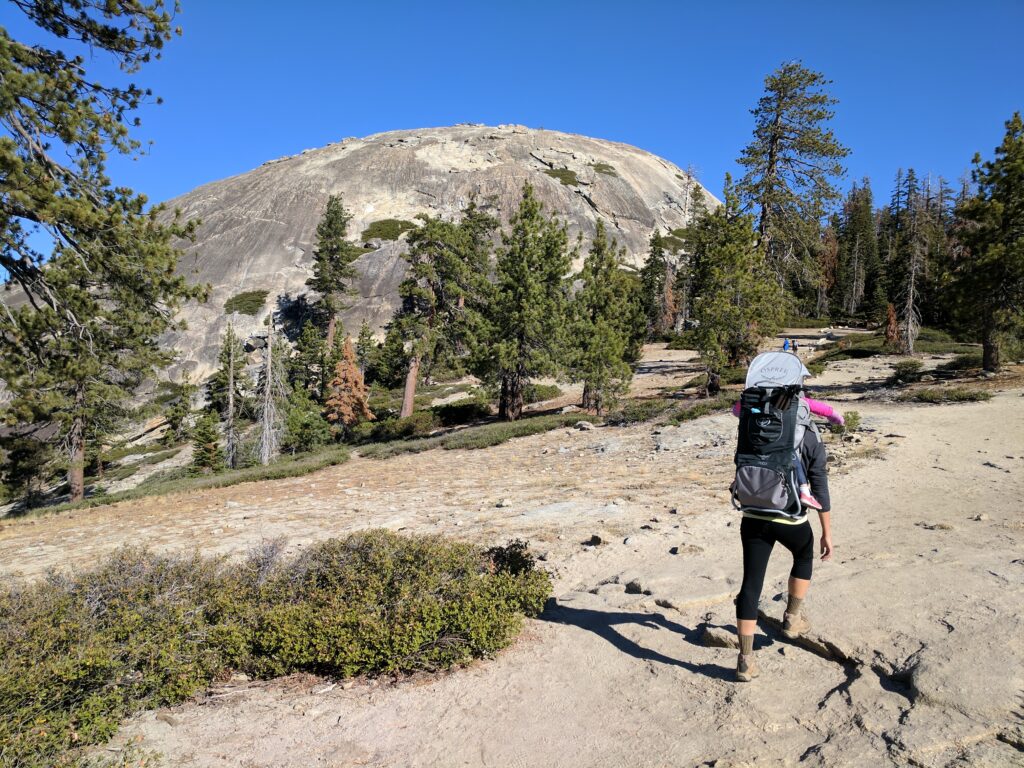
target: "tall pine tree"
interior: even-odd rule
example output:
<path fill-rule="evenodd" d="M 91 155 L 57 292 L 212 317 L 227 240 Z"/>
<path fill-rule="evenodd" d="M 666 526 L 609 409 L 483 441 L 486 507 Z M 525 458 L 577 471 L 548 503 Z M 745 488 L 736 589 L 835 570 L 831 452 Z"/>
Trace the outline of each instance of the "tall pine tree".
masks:
<path fill-rule="evenodd" d="M 972 179 L 977 188 L 975 194 L 962 201 L 957 210 L 957 235 L 964 248 L 956 266 L 954 287 L 957 299 L 956 312 L 960 327 L 969 332 L 983 344 L 983 367 L 990 371 L 998 370 L 1001 362 L 1001 348 L 1008 337 L 1019 342 L 1024 338 L 1024 121 L 1017 111 L 1005 124 L 1006 132 L 992 159 L 984 162 L 976 155 Z"/>
<path fill-rule="evenodd" d="M 522 413 L 524 389 L 531 380 L 557 373 L 561 368 L 567 295 L 565 276 L 570 270 L 572 259 L 565 227 L 555 220 L 545 216 L 531 185 L 524 184 L 522 199 L 498 254 L 495 293 L 487 312 L 488 344 L 482 348 L 477 363 L 480 376 L 499 389 L 499 416 L 510 421 L 518 419 Z"/>
<path fill-rule="evenodd" d="M 70 499 L 79 500 L 84 496 L 84 472 L 89 441 L 101 437 L 106 426 L 113 427 L 139 382 L 171 359 L 156 343 L 161 334 L 175 327 L 175 311 L 182 301 L 204 294 L 176 273 L 175 237 L 190 237 L 193 227 L 175 220 L 165 225 L 161 207 L 147 208 L 146 198 L 112 182 L 105 171 L 108 151 L 134 156 L 140 146 L 128 129 L 138 123 L 134 113 L 150 93 L 138 86 L 114 87 L 97 81 L 94 61 L 107 54 L 121 69 L 132 73 L 158 54 L 173 32 L 170 15 L 161 2 L 64 4 L 29 0 L 15 4 L 54 42 L 30 45 L 14 40 L 0 27 L 0 168 L 0 264 L 27 303 L 0 311 L 0 374 L 13 398 L 5 414 L 7 420 L 55 424 L 55 442 L 66 447 Z M 50 254 L 38 250 L 29 234 L 34 227 L 46 233 L 55 246 Z M 70 48 L 82 51 L 77 57 L 63 53 Z"/>
<path fill-rule="evenodd" d="M 835 137 L 828 125 L 834 114 L 832 107 L 838 102 L 825 90 L 830 83 L 822 74 L 807 69 L 798 61 L 785 63 L 765 79 L 765 93 L 752 111 L 755 121 L 753 140 L 743 151 L 738 161 L 747 171 L 736 187 L 741 202 L 757 211 L 758 244 L 779 281 L 792 289 L 812 285 L 816 277 L 813 253 L 819 239 L 819 230 L 829 204 L 840 196 L 832 181 L 844 173 L 842 161 L 850 153 Z"/>
<path fill-rule="evenodd" d="M 693 316 L 699 322 L 695 332 L 696 343 L 707 372 L 707 395 L 717 392 L 724 367 L 746 363 L 755 354 L 762 339 L 776 331 L 783 318 L 785 303 L 782 291 L 756 242 L 752 215 L 741 213 L 738 199 L 728 174 L 725 181 L 725 204 L 704 214 L 685 230 L 685 240 L 695 262 Z"/>
<path fill-rule="evenodd" d="M 344 308 L 343 297 L 354 292 L 354 285 L 358 274 L 352 263 L 361 255 L 361 250 L 346 239 L 348 226 L 352 217 L 344 206 L 341 196 L 330 195 L 323 214 L 317 227 L 314 254 L 313 276 L 306 282 L 308 286 L 320 293 L 328 316 L 325 345 L 328 350 L 333 348 L 335 339 L 338 313 Z"/>
<path fill-rule="evenodd" d="M 401 415 L 411 416 L 421 366 L 428 378 L 437 364 L 453 365 L 476 347 L 482 330 L 482 311 L 489 301 L 491 285 L 487 278 L 490 252 L 490 236 L 498 223 L 471 204 L 458 223 L 423 215 L 419 216 L 420 224 L 407 235 L 409 250 L 405 257 L 410 265 L 409 275 L 398 290 L 404 302 L 394 321 L 412 344 Z"/>
<path fill-rule="evenodd" d="M 601 415 L 615 396 L 627 390 L 633 371 L 627 361 L 631 339 L 644 325 L 647 317 L 634 312 L 636 283 L 621 270 L 622 254 L 614 240 L 608 241 L 603 221 L 599 219 L 594 239 L 578 278 L 582 283 L 570 305 L 568 365 L 570 379 L 584 383 L 582 406 Z M 665 280 L 664 273 L 661 278 L 662 290 Z M 642 327 L 631 327 L 631 322 Z"/>

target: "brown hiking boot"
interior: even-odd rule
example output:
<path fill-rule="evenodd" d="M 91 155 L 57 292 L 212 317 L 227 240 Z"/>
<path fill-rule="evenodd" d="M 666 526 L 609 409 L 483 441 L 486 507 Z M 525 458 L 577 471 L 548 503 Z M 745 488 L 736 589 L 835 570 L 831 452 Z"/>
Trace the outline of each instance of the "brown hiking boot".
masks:
<path fill-rule="evenodd" d="M 807 633 L 811 627 L 809 620 L 802 613 L 796 614 L 787 613 L 784 613 L 783 635 L 790 639 L 795 639 Z"/>
<path fill-rule="evenodd" d="M 749 682 L 754 678 L 758 677 L 760 673 L 753 654 L 744 654 L 740 653 L 738 657 L 736 676 L 737 681 L 744 682 Z"/>

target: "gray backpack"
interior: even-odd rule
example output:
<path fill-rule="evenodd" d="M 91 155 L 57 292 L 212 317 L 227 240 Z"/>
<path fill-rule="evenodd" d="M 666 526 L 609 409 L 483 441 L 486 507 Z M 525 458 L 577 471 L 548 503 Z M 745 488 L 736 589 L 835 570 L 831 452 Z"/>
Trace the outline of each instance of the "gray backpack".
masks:
<path fill-rule="evenodd" d="M 741 510 L 797 518 L 802 512 L 793 464 L 794 455 L 807 429 L 815 430 L 808 405 L 800 396 L 804 377 L 809 373 L 798 358 L 789 352 L 768 352 L 757 356 L 748 369 L 746 388 L 741 395 L 739 432 L 735 457 L 736 475 L 730 489 L 734 506 Z"/>

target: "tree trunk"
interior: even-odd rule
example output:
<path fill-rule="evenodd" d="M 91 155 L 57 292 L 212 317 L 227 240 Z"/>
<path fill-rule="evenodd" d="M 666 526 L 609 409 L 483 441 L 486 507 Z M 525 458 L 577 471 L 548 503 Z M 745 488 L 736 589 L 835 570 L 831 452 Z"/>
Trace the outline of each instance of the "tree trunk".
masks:
<path fill-rule="evenodd" d="M 705 393 L 707 397 L 717 396 L 721 390 L 721 386 L 720 375 L 716 372 L 709 370 L 707 372 L 707 381 L 705 389 Z"/>
<path fill-rule="evenodd" d="M 329 356 L 334 344 L 334 339 L 336 334 L 337 316 L 332 310 L 328 324 L 325 342 L 325 355 Z"/>
<path fill-rule="evenodd" d="M 81 412 L 84 406 L 84 392 L 80 387 L 76 392 L 74 400 L 76 414 L 73 419 L 71 429 L 68 437 L 70 462 L 67 475 L 67 480 L 69 485 L 71 502 L 81 501 L 84 497 L 85 437 L 85 422 Z"/>
<path fill-rule="evenodd" d="M 234 420 L 234 398 L 235 348 L 233 343 L 229 350 L 227 402 L 227 409 L 225 431 L 227 466 L 233 470 L 237 465 L 237 450 Z"/>
<path fill-rule="evenodd" d="M 499 403 L 499 417 L 506 421 L 515 421 L 521 417 L 523 408 L 523 380 L 519 372 L 511 372 L 505 374 L 502 379 L 501 392 Z"/>
<path fill-rule="evenodd" d="M 998 370 L 1001 364 L 1000 357 L 1000 347 L 998 339 L 995 333 L 990 329 L 986 329 L 983 338 L 983 369 L 987 371 L 994 372 Z"/>
<path fill-rule="evenodd" d="M 410 360 L 404 388 L 403 401 L 400 417 L 405 418 L 413 414 L 415 403 L 415 397 L 419 371 L 420 361 L 418 355 L 414 355 Z"/>

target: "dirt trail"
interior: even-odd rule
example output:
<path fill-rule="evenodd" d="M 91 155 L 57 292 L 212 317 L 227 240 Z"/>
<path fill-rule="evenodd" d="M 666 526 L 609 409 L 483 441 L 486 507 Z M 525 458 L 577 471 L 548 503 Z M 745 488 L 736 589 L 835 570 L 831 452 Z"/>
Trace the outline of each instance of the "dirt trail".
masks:
<path fill-rule="evenodd" d="M 0 534 L 0 558 L 6 573 L 36 574 L 56 562 L 86 563 L 123 540 L 235 553 L 263 537 L 284 535 L 295 548 L 313 539 L 374 525 L 497 541 L 516 535 L 530 537 L 556 575 L 556 603 L 498 658 L 438 677 L 338 685 L 306 679 L 224 685 L 202 701 L 139 716 L 124 727 L 117 743 L 136 738 L 175 766 L 436 766 L 919 765 L 1020 765 L 1022 758 L 1024 543 L 1024 397 L 1011 389 L 987 403 L 939 407 L 856 402 L 870 432 L 832 476 L 836 559 L 818 564 L 808 607 L 814 627 L 806 643 L 789 643 L 775 630 L 789 557 L 776 553 L 761 602 L 766 617 L 757 641 L 762 677 L 747 686 L 731 682 L 735 650 L 708 646 L 735 627 L 731 602 L 740 574 L 738 523 L 726 500 L 735 421 L 725 414 L 674 427 L 568 430 L 522 439 L 483 452 L 436 451 L 379 462 L 359 460 L 303 478 L 144 501 L 10 526 Z M 871 380 L 877 362 L 854 361 L 829 375 L 832 387 Z M 611 544 L 590 548 L 580 543 L 598 530 L 610 532 Z"/>

